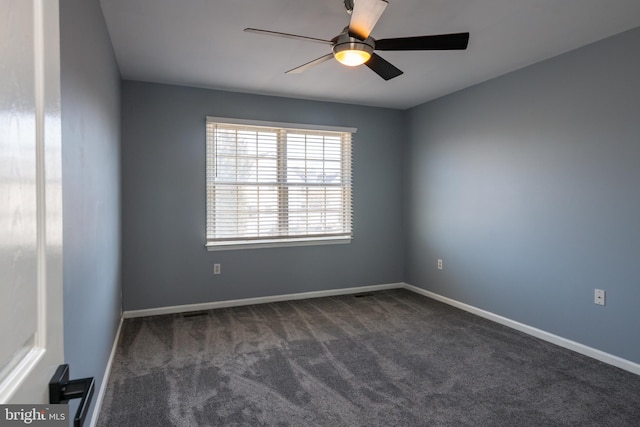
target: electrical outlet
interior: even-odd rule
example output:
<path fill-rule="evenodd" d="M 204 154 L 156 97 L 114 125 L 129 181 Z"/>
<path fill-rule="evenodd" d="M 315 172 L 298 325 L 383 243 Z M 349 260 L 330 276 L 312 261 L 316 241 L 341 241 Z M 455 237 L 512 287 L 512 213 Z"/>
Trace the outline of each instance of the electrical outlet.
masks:
<path fill-rule="evenodd" d="M 221 264 L 214 264 L 214 275 L 218 275 L 221 274 Z"/>
<path fill-rule="evenodd" d="M 595 304 L 604 306 L 605 304 L 605 290 L 595 289 L 594 296 L 594 300 Z"/>
<path fill-rule="evenodd" d="M 442 259 L 438 259 L 437 262 L 437 268 L 440 270 L 444 269 L 443 268 L 443 261 Z"/>

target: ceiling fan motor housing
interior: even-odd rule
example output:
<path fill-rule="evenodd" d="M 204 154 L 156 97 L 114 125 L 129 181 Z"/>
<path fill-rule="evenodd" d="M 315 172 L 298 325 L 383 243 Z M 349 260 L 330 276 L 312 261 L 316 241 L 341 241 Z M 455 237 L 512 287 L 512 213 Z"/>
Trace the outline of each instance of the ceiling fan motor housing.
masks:
<path fill-rule="evenodd" d="M 341 59 L 341 55 L 345 55 L 349 52 L 354 52 L 364 58 L 369 59 L 375 49 L 375 40 L 369 36 L 366 40 L 362 40 L 349 36 L 348 32 L 344 32 L 334 39 L 333 51 L 334 55 L 338 60 L 346 65 L 352 65 L 347 63 L 346 63 Z M 353 65 L 359 65 L 365 61 Z"/>

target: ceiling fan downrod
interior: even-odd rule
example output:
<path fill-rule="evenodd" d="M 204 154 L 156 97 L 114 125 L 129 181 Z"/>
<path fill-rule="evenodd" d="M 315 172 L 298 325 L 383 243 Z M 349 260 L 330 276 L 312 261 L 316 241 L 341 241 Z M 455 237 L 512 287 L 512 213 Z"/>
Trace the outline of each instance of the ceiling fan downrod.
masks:
<path fill-rule="evenodd" d="M 354 0 L 344 0 L 344 5 L 348 14 L 351 14 L 353 10 L 354 6 Z"/>

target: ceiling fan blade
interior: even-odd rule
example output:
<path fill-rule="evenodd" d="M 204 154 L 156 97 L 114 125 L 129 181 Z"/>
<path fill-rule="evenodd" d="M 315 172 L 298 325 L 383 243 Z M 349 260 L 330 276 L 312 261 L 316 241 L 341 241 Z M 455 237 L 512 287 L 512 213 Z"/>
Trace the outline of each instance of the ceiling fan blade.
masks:
<path fill-rule="evenodd" d="M 375 50 L 395 51 L 414 50 L 463 50 L 467 48 L 469 39 L 469 33 L 454 33 L 452 34 L 435 35 L 412 37 L 383 39 L 375 41 Z"/>
<path fill-rule="evenodd" d="M 292 69 L 285 72 L 285 74 L 289 74 L 300 73 L 314 66 L 333 58 L 333 53 L 329 53 L 329 54 L 323 56 L 297 67 Z"/>
<path fill-rule="evenodd" d="M 402 71 L 381 57 L 375 53 L 373 53 L 370 59 L 364 64 L 376 73 L 385 80 L 389 80 L 403 74 L 403 71 Z"/>
<path fill-rule="evenodd" d="M 349 34 L 362 40 L 367 39 L 384 11 L 388 4 L 387 0 L 354 0 L 354 6 L 351 15 L 349 27 Z"/>
<path fill-rule="evenodd" d="M 259 29 L 251 28 L 245 28 L 244 31 L 247 32 L 266 35 L 274 36 L 293 39 L 305 41 L 308 41 L 331 45 L 334 43 L 329 40 L 320 39 L 316 38 L 285 33 Z"/>

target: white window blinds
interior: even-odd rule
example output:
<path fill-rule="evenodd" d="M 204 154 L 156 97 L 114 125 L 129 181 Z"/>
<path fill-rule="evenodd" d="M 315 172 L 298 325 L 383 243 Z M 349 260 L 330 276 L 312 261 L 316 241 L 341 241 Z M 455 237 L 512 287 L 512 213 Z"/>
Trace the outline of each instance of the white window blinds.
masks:
<path fill-rule="evenodd" d="M 351 238 L 352 227 L 351 186 L 351 136 L 355 129 L 310 129 L 306 126 L 256 122 L 232 121 L 208 117 L 206 125 L 207 165 L 207 217 L 206 234 L 207 246 L 211 249 L 226 249 L 253 246 L 316 243 L 329 243 L 348 242 Z"/>

